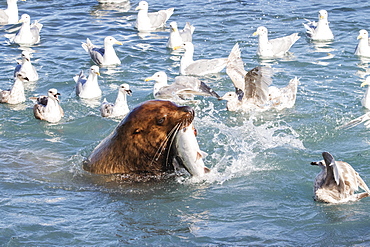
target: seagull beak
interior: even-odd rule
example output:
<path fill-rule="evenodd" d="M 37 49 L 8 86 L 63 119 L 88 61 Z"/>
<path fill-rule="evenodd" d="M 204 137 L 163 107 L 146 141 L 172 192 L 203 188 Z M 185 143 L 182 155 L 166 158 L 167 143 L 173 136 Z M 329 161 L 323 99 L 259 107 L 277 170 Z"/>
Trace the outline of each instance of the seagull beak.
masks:
<path fill-rule="evenodd" d="M 367 80 L 361 84 L 361 87 L 363 87 L 370 84 L 368 82 Z"/>
<path fill-rule="evenodd" d="M 253 36 L 257 36 L 259 33 L 257 31 L 253 33 Z"/>
<path fill-rule="evenodd" d="M 128 95 L 131 96 L 132 94 L 132 90 L 128 89 L 130 90 L 125 90 Z"/>
<path fill-rule="evenodd" d="M 100 76 L 100 72 L 96 72 L 97 75 Z"/>
<path fill-rule="evenodd" d="M 146 78 L 144 81 L 147 82 L 153 80 L 153 78 L 151 77 Z"/>
<path fill-rule="evenodd" d="M 122 42 L 117 41 L 117 42 L 114 43 L 118 45 L 123 45 Z"/>
<path fill-rule="evenodd" d="M 320 14 L 319 19 L 324 19 L 324 17 L 325 16 L 321 15 Z"/>
<path fill-rule="evenodd" d="M 140 10 L 141 9 L 139 5 L 138 7 L 135 8 L 135 10 Z"/>
<path fill-rule="evenodd" d="M 173 50 L 177 50 L 183 48 L 183 46 L 177 46 L 173 48 Z"/>
<path fill-rule="evenodd" d="M 357 40 L 360 39 L 362 39 L 362 36 L 360 34 L 357 38 Z"/>

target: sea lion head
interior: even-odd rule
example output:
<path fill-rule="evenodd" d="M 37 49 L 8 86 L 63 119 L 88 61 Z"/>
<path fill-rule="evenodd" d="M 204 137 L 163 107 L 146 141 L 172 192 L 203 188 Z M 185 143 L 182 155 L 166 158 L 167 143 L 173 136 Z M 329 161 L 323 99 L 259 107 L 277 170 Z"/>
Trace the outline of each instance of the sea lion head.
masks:
<path fill-rule="evenodd" d="M 169 101 L 156 100 L 152 100 L 143 103 L 132 110 L 120 124 L 116 128 L 113 133 L 101 142 L 94 150 L 87 161 L 84 164 L 84 169 L 93 173 L 102 174 L 112 174 L 116 173 L 141 175 L 146 174 L 156 175 L 175 170 L 172 164 L 173 158 L 170 151 L 173 138 L 179 129 L 187 126 L 191 124 L 194 118 L 194 110 L 188 106 L 179 106 Z"/>

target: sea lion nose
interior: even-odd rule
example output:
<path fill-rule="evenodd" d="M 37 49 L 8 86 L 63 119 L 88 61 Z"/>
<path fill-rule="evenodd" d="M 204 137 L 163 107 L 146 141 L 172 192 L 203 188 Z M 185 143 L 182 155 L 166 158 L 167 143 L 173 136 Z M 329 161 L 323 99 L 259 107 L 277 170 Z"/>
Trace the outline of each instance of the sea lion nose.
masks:
<path fill-rule="evenodd" d="M 183 112 L 187 112 L 192 114 L 194 117 L 194 109 L 192 107 L 188 106 L 183 106 L 182 109 Z"/>

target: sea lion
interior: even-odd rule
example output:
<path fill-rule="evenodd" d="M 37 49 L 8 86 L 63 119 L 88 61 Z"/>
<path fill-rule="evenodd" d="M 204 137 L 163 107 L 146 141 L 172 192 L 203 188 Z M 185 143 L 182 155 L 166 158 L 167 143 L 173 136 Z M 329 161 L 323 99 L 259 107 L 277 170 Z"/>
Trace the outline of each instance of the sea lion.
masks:
<path fill-rule="evenodd" d="M 110 135 L 103 140 L 93 151 L 83 165 L 84 170 L 97 174 L 122 174 L 130 178 L 138 178 L 148 176 L 161 176 L 175 170 L 174 156 L 176 155 L 171 145 L 175 136 L 179 129 L 189 126 L 192 122 L 194 118 L 194 110 L 188 106 L 179 106 L 169 101 L 155 100 L 151 100 L 143 103 L 132 110 L 121 122 Z"/>

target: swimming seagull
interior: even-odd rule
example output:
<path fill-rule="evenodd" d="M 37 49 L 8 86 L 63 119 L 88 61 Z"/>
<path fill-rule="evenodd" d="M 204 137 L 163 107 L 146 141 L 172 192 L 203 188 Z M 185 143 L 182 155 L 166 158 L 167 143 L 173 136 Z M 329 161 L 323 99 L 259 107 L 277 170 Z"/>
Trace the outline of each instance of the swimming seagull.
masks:
<path fill-rule="evenodd" d="M 23 24 L 22 25 L 18 32 L 15 34 L 8 34 L 4 35 L 5 37 L 9 39 L 10 43 L 15 43 L 21 45 L 32 45 L 36 44 L 40 42 L 40 32 L 43 26 L 43 25 L 38 22 L 39 21 L 33 21 L 35 22 L 31 24 L 30 16 L 27 14 L 23 14 L 20 19 L 19 22 Z"/>
<path fill-rule="evenodd" d="M 296 98 L 297 88 L 299 81 L 297 77 L 291 80 L 287 86 L 283 88 L 279 88 L 272 86 L 268 87 L 272 82 L 272 72 L 271 68 L 258 66 L 247 72 L 244 69 L 244 65 L 241 56 L 239 45 L 235 44 L 229 56 L 229 62 L 226 69 L 227 74 L 231 79 L 235 87 L 235 92 L 227 92 L 221 99 L 227 100 L 227 109 L 230 111 L 242 110 L 247 112 L 252 110 L 261 111 L 272 109 L 280 110 L 286 108 L 290 108 L 294 106 Z"/>
<path fill-rule="evenodd" d="M 339 127 L 337 128 L 342 129 L 348 129 L 356 126 L 360 124 L 361 123 L 365 122 L 365 125 L 368 129 L 370 126 L 370 112 L 368 112 L 358 117 Z M 362 106 L 370 110 L 370 87 L 369 89 L 370 83 L 370 76 L 368 76 L 365 81 L 361 84 L 361 87 L 365 87 L 366 85 L 368 86 L 361 101 Z"/>
<path fill-rule="evenodd" d="M 180 100 L 193 99 L 194 95 L 208 96 L 212 96 L 217 98 L 221 97 L 207 85 L 203 82 L 198 79 L 198 78 L 190 76 L 179 76 L 175 77 L 175 82 L 169 85 L 167 84 L 168 78 L 164 71 L 159 71 L 154 74 L 150 77 L 146 78 L 145 81 L 151 81 L 151 80 L 155 81 L 153 92 L 153 96 L 158 99 L 165 99 Z"/>
<path fill-rule="evenodd" d="M 175 47 L 174 50 L 181 49 L 179 48 L 184 48 L 185 52 L 181 58 L 180 65 L 180 75 L 191 75 L 202 76 L 208 74 L 215 73 L 219 72 L 225 68 L 229 58 L 202 59 L 193 61 L 194 45 L 190 42 L 185 42 L 180 46 Z"/>
<path fill-rule="evenodd" d="M 127 102 L 127 95 L 131 96 L 132 92 L 130 89 L 128 84 L 121 84 L 118 91 L 118 95 L 114 104 L 107 102 L 105 98 L 100 108 L 101 116 L 104 117 L 120 117 L 122 118 L 128 114 L 130 110 L 129 109 Z"/>
<path fill-rule="evenodd" d="M 21 103 L 26 101 L 25 95 L 24 92 L 24 87 L 23 82 L 28 80 L 25 76 L 25 75 L 20 72 L 21 73 L 17 73 L 14 83 L 11 89 L 9 90 L 0 90 L 0 103 L 16 104 Z"/>
<path fill-rule="evenodd" d="M 272 39 L 268 40 L 268 31 L 266 27 L 262 26 L 261 26 L 257 28 L 256 32 L 253 33 L 253 36 L 259 36 L 258 40 L 258 44 L 257 55 L 261 56 L 262 57 L 281 57 L 285 55 L 289 50 L 291 47 L 300 37 L 298 33 L 294 33 L 288 36 L 286 36 L 279 38 Z"/>
<path fill-rule="evenodd" d="M 313 40 L 320 41 L 326 41 L 333 40 L 334 36 L 329 26 L 328 18 L 328 14 L 326 10 L 320 10 L 319 13 L 318 18 L 319 18 L 318 22 L 306 20 L 309 23 L 303 23 L 304 26 L 306 30 L 306 34 Z"/>
<path fill-rule="evenodd" d="M 3 24 L 14 24 L 18 23 L 18 17 L 19 19 L 18 12 L 17 0 L 7 0 L 7 9 L 3 10 L 1 8 L 0 13 L 0 23 Z M 23 1 L 27 1 L 25 0 L 20 0 Z"/>
<path fill-rule="evenodd" d="M 136 7 L 136 10 L 139 10 L 137 16 L 137 18 L 135 26 L 138 30 L 139 31 L 149 31 L 154 30 L 158 28 L 164 27 L 164 26 L 166 22 L 174 12 L 174 8 L 170 8 L 166 10 L 161 10 L 157 12 L 154 12 L 148 13 L 148 3 L 145 1 L 140 1 L 138 7 Z"/>
<path fill-rule="evenodd" d="M 60 121 L 60 119 L 64 116 L 64 112 L 60 105 L 59 104 L 59 100 L 58 96 L 60 95 L 55 88 L 53 88 L 48 90 L 47 96 L 41 96 L 37 98 L 37 104 L 34 105 L 33 112 L 36 119 L 44 120 L 53 123 Z"/>
<path fill-rule="evenodd" d="M 104 40 L 104 48 L 99 48 L 92 44 L 92 43 L 89 38 L 87 38 L 86 43 L 82 43 L 82 46 L 86 52 L 88 52 L 91 58 L 97 65 L 101 65 L 105 66 L 110 65 L 118 65 L 122 63 L 116 54 L 116 53 L 113 47 L 114 44 L 121 45 L 122 45 L 122 43 L 118 41 L 113 37 L 111 36 L 107 36 Z"/>
<path fill-rule="evenodd" d="M 170 30 L 171 28 L 169 39 L 168 39 L 166 47 L 172 49 L 175 47 L 180 46 L 185 42 L 192 42 L 192 36 L 195 29 L 195 27 L 188 22 L 186 24 L 183 30 L 179 31 L 178 28 L 177 23 L 174 21 L 170 23 Z"/>
<path fill-rule="evenodd" d="M 99 67 L 95 65 L 94 65 L 90 67 L 89 74 L 87 78 L 86 77 L 83 73 L 82 69 L 80 73 L 72 78 L 76 81 L 76 95 L 80 97 L 81 98 L 86 98 L 88 99 L 100 97 L 102 93 L 98 83 L 98 76 L 100 75 L 99 71 Z"/>
<path fill-rule="evenodd" d="M 35 81 L 39 79 L 38 74 L 34 66 L 32 65 L 31 60 L 30 53 L 27 51 L 22 51 L 21 55 L 22 61 L 19 62 L 14 71 L 14 78 L 16 78 L 18 73 L 20 73 L 26 77 L 30 81 Z"/>
<path fill-rule="evenodd" d="M 369 87 L 370 83 L 370 76 L 368 76 L 365 81 L 361 84 L 361 87 L 365 87 L 366 85 L 368 86 L 365 93 L 363 98 L 361 102 L 364 107 L 370 110 L 370 91 Z"/>
<path fill-rule="evenodd" d="M 363 29 L 359 31 L 359 34 L 357 38 L 359 41 L 355 51 L 355 55 L 370 57 L 370 40 L 368 36 L 368 32 L 365 30 Z"/>
<path fill-rule="evenodd" d="M 317 162 L 311 162 L 311 165 L 315 165 L 319 166 L 322 170 L 316 177 L 314 185 L 315 200 L 330 203 L 343 203 L 351 201 L 356 201 L 361 199 L 370 195 L 370 191 L 366 184 L 352 166 L 345 162 L 341 161 L 335 161 L 333 156 L 327 152 L 323 152 L 322 155 L 324 160 Z M 359 188 L 363 189 L 365 192 L 355 194 L 354 192 L 358 190 Z"/>

